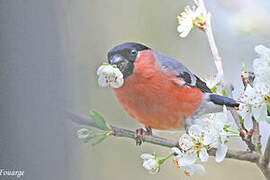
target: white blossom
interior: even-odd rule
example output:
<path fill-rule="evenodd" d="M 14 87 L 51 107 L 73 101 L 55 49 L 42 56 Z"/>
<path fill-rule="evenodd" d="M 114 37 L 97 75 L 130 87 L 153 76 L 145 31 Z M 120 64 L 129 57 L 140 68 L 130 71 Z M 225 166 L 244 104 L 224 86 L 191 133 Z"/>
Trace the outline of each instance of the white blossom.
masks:
<path fill-rule="evenodd" d="M 199 159 L 204 162 L 205 161 L 207 161 L 209 156 L 207 152 L 206 146 L 208 145 L 207 143 L 211 137 L 206 134 L 203 133 L 202 128 L 198 125 L 195 124 L 190 127 L 188 131 L 188 134 L 184 134 L 180 137 L 179 141 L 179 145 L 181 149 L 183 149 L 187 153 L 194 156 L 198 154 L 197 153 L 199 154 Z"/>
<path fill-rule="evenodd" d="M 204 16 L 204 10 L 200 5 L 199 3 L 196 3 L 196 6 L 194 6 L 191 8 L 190 6 L 186 6 L 184 12 L 181 13 L 180 16 L 176 17 L 178 18 L 178 22 L 179 24 L 177 28 L 177 30 L 180 34 L 178 35 L 183 38 L 187 36 L 193 27 L 193 25 L 201 26 L 197 23 L 199 23 L 203 22 Z"/>
<path fill-rule="evenodd" d="M 182 166 L 186 166 L 191 165 L 195 163 L 197 159 L 197 157 L 196 153 L 188 152 L 184 152 L 186 153 L 181 152 L 181 150 L 175 147 L 174 146 L 171 150 L 173 154 L 174 152 L 174 158 L 173 156 L 174 160 L 178 163 L 176 164 L 181 167 Z"/>
<path fill-rule="evenodd" d="M 120 88 L 123 84 L 124 82 L 123 75 L 119 69 L 109 64 L 104 64 L 99 67 L 97 71 L 98 79 L 98 84 L 102 87 L 107 87 Z"/>
<path fill-rule="evenodd" d="M 159 166 L 158 161 L 157 161 L 155 156 L 151 154 L 149 154 L 145 153 L 141 155 L 141 157 L 144 161 L 143 163 L 143 167 L 151 173 L 157 173 L 159 170 Z"/>
<path fill-rule="evenodd" d="M 257 90 L 249 85 L 248 84 L 244 93 L 240 98 L 239 114 L 240 114 L 244 121 L 244 126 L 249 130 L 251 129 L 253 125 L 252 120 L 252 115 L 258 121 L 265 121 L 267 118 L 267 106 L 264 100 L 264 96 L 260 90 Z"/>
<path fill-rule="evenodd" d="M 203 118 L 202 118 L 199 124 L 203 130 L 204 134 L 208 137 L 208 141 L 206 142 L 205 140 L 205 144 L 209 144 L 209 148 L 215 148 L 217 149 L 216 154 L 216 162 L 220 162 L 223 161 L 226 155 L 228 147 L 227 148 L 226 142 L 228 141 L 228 137 L 226 137 L 232 133 L 230 133 L 225 131 L 224 128 L 226 126 L 231 126 L 231 122 L 228 121 L 229 116 L 229 112 L 227 110 L 226 106 L 223 107 L 223 112 L 221 113 L 211 114 L 207 116 L 209 117 Z"/>
<path fill-rule="evenodd" d="M 202 174 L 206 171 L 205 170 L 203 166 L 199 164 L 195 164 L 195 163 L 197 159 L 196 155 L 193 154 L 189 152 L 185 153 L 182 153 L 179 148 L 173 147 L 171 150 L 174 155 L 174 159 L 177 164 L 180 168 L 184 170 L 185 175 L 190 176 L 191 176 L 195 173 Z"/>
<path fill-rule="evenodd" d="M 84 140 L 84 141 L 88 141 L 88 140 L 90 136 L 90 130 L 85 128 L 82 128 L 78 130 L 77 133 L 78 138 Z"/>

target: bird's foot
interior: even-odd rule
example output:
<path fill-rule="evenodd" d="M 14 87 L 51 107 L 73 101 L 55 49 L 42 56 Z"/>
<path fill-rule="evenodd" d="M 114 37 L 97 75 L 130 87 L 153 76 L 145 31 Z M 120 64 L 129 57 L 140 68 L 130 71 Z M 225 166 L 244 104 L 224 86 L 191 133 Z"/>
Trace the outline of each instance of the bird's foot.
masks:
<path fill-rule="evenodd" d="M 146 135 L 152 135 L 152 129 L 149 127 L 144 127 L 146 128 L 142 128 L 136 129 L 135 134 L 136 145 L 141 145 L 143 141 L 143 137 Z"/>

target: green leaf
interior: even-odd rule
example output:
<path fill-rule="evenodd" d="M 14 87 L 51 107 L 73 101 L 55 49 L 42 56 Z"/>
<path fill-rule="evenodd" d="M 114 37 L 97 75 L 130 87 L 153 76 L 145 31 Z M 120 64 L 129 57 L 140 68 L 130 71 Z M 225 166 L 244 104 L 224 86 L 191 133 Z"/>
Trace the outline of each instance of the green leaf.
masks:
<path fill-rule="evenodd" d="M 92 146 L 95 146 L 99 144 L 104 141 L 107 137 L 108 136 L 104 136 L 102 137 L 98 140 L 96 142 L 92 143 Z"/>
<path fill-rule="evenodd" d="M 89 112 L 89 116 L 93 119 L 98 128 L 105 130 L 110 130 L 107 125 L 106 122 L 101 114 L 94 110 L 93 110 Z"/>
<path fill-rule="evenodd" d="M 247 72 L 247 68 L 245 64 L 243 62 L 242 67 L 242 73 L 243 73 Z"/>
<path fill-rule="evenodd" d="M 229 125 L 225 124 L 224 127 L 225 129 L 226 127 L 226 129 L 231 127 L 231 125 Z"/>
<path fill-rule="evenodd" d="M 226 97 L 227 97 L 227 93 L 225 88 L 222 88 L 222 95 Z"/>
<path fill-rule="evenodd" d="M 217 94 L 217 86 L 213 86 L 210 90 L 214 93 Z"/>

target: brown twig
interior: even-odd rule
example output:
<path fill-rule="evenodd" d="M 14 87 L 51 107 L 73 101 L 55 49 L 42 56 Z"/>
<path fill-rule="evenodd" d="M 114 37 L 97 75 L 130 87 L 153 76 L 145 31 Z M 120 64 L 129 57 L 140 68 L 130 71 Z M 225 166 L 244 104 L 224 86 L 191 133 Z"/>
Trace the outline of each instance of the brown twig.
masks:
<path fill-rule="evenodd" d="M 254 133 L 253 131 L 252 142 L 254 143 L 256 152 L 260 154 L 261 154 L 261 137 L 260 133 L 259 124 L 255 119 L 256 118 L 252 117 L 253 125 L 253 129 Z"/>
<path fill-rule="evenodd" d="M 242 140 L 246 143 L 250 151 L 255 151 L 256 149 L 255 145 L 252 143 L 252 139 L 251 139 L 253 132 L 253 130 L 252 130 L 248 132 L 242 128 L 240 128 L 240 136 Z"/>
<path fill-rule="evenodd" d="M 266 167 L 269 165 L 270 157 L 270 137 L 269 135 L 266 147 L 262 160 L 262 164 L 265 168 Z"/>
<path fill-rule="evenodd" d="M 228 150 L 226 157 L 227 158 L 239 160 L 252 162 L 256 162 L 258 161 L 260 156 L 256 153 L 254 153 L 246 151 L 236 151 Z M 178 141 L 168 139 L 151 135 L 146 135 L 142 137 L 143 142 L 145 142 L 162 146 L 170 148 L 173 147 L 178 147 L 179 149 Z M 95 124 L 92 118 L 83 115 L 78 113 L 73 113 L 69 112 L 69 116 L 72 120 L 74 122 L 78 123 L 82 125 L 88 125 L 95 128 L 102 130 L 102 129 L 92 124 Z M 110 127 L 112 131 L 111 136 L 128 138 L 136 140 L 134 135 L 136 131 L 133 131 L 113 126 L 110 126 Z M 209 155 L 214 156 L 215 156 L 216 150 L 215 148 L 209 150 Z"/>

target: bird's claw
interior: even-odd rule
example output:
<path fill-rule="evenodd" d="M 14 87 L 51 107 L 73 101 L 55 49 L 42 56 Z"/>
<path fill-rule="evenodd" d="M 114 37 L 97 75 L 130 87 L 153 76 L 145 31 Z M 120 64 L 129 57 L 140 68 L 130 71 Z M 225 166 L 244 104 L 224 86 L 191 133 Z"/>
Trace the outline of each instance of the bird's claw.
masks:
<path fill-rule="evenodd" d="M 145 129 L 143 128 L 136 129 L 135 134 L 136 145 L 141 145 L 144 140 L 143 139 L 145 135 L 152 135 L 152 129 L 149 127 L 145 127 Z"/>

